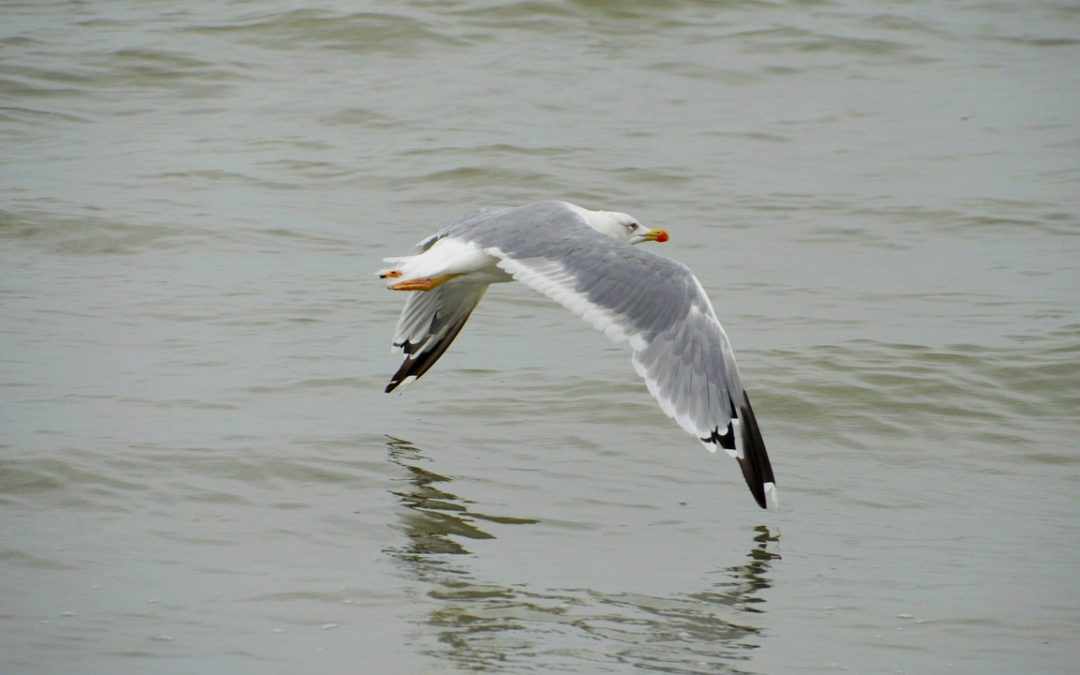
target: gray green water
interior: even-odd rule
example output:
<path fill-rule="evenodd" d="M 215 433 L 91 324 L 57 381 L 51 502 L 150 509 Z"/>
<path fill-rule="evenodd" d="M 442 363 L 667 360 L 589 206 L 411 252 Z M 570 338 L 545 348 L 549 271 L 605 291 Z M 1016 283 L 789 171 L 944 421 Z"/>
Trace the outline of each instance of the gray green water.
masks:
<path fill-rule="evenodd" d="M 454 2 L 5 2 L 0 8 L 0 665 L 2 673 L 538 673 L 1076 672 L 1080 607 L 1080 10 L 1074 2 Z M 510 284 L 492 290 L 444 361 L 401 397 L 380 393 L 397 362 L 387 349 L 400 301 L 371 272 L 444 222 L 481 204 L 520 204 L 550 197 L 626 212 L 673 235 L 655 250 L 695 269 L 733 340 L 776 468 L 784 510 L 757 510 L 731 460 L 710 456 L 659 411 L 630 367 L 628 354 L 548 300 Z"/>

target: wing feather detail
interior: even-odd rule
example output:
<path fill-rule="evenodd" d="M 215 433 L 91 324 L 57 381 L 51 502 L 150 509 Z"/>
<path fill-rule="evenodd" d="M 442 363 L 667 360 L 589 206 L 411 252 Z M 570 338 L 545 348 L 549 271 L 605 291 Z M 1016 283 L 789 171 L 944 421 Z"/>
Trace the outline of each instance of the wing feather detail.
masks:
<path fill-rule="evenodd" d="M 635 257 L 622 260 L 618 279 L 604 270 L 578 268 L 549 257 L 514 257 L 493 246 L 484 251 L 499 259 L 498 266 L 521 282 L 556 301 L 617 342 L 629 340 L 632 351 L 632 364 L 663 412 L 686 431 L 693 434 L 711 453 L 722 448 L 738 460 L 747 483 L 758 504 L 764 508 L 778 504 L 772 469 L 746 393 L 742 386 L 730 343 L 700 283 L 685 267 L 666 260 L 665 288 L 658 291 L 648 286 L 658 278 L 646 273 L 636 274 L 632 266 L 647 264 L 649 258 Z"/>
<path fill-rule="evenodd" d="M 399 386 L 407 385 L 427 372 L 450 346 L 459 333 L 488 288 L 488 284 L 447 283 L 431 291 L 410 293 L 396 328 L 391 350 L 405 353 L 406 357 L 384 390 L 389 393 Z"/>

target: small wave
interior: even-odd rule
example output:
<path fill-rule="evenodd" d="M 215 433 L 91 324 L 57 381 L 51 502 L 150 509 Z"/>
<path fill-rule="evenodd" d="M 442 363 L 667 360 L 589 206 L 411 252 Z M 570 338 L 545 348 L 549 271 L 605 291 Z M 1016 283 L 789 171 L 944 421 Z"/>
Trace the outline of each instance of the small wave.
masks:
<path fill-rule="evenodd" d="M 180 240 L 190 236 L 191 232 L 173 227 L 145 223 L 133 224 L 114 219 L 109 219 L 97 214 L 61 215 L 61 208 L 48 211 L 24 210 L 20 211 L 0 210 L 0 238 L 43 247 L 59 253 L 83 255 L 108 254 L 132 254 L 151 248 L 158 248 L 171 245 L 180 246 Z"/>
<path fill-rule="evenodd" d="M 954 456 L 949 461 L 1010 462 L 1018 455 L 1034 454 L 1042 460 L 1068 452 L 1060 440 L 1044 435 L 1042 428 L 1057 428 L 1080 408 L 1080 384 L 1070 373 L 1080 354 L 1080 334 L 1067 328 L 1042 336 L 1013 338 L 1007 345 L 955 344 L 939 347 L 858 340 L 798 353 L 780 352 L 774 357 L 785 364 L 778 380 L 774 374 L 759 383 L 760 397 L 784 414 L 774 418 L 781 423 L 812 428 L 818 440 L 855 450 L 863 448 L 866 439 L 899 440 L 882 460 L 924 464 L 943 461 L 938 453 L 925 451 L 927 447 L 949 447 Z"/>
<path fill-rule="evenodd" d="M 343 13 L 320 9 L 297 9 L 290 11 L 255 15 L 221 24 L 208 24 L 187 28 L 185 32 L 212 34 L 228 33 L 270 48 L 289 51 L 312 48 L 360 53 L 386 51 L 391 52 L 412 53 L 421 48 L 435 48 L 457 43 L 455 39 L 438 31 L 420 19 L 397 14 L 370 12 Z"/>

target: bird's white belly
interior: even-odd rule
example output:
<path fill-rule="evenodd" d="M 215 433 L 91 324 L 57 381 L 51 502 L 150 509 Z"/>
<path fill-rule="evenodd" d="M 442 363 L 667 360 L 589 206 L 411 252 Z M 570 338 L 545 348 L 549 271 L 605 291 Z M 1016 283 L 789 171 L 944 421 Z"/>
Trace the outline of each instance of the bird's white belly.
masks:
<path fill-rule="evenodd" d="M 486 284 L 512 281 L 512 277 L 497 266 L 498 259 L 484 252 L 474 243 L 451 237 L 447 237 L 438 241 L 423 253 L 408 260 L 402 268 L 403 277 L 410 279 L 452 276 L 456 282 L 482 283 Z"/>

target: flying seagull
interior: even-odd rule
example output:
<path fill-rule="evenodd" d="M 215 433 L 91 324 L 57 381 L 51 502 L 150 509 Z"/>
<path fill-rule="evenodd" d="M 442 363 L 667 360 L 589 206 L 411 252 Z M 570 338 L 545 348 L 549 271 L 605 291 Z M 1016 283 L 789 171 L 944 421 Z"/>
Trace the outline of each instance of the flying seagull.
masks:
<path fill-rule="evenodd" d="M 545 201 L 518 207 L 486 208 L 470 213 L 419 242 L 409 256 L 384 259 L 394 266 L 378 272 L 391 290 L 411 291 L 395 330 L 391 350 L 404 353 L 406 358 L 385 389 L 388 393 L 413 381 L 429 370 L 453 342 L 490 284 L 517 280 L 557 301 L 615 341 L 628 341 L 633 352 L 632 363 L 663 411 L 713 453 L 720 447 L 737 460 L 756 503 L 765 508 L 778 506 L 775 478 L 747 392 L 743 388 L 731 345 L 701 284 L 685 265 L 631 246 L 646 241 L 666 242 L 668 235 L 661 229 L 647 229 L 626 213 L 588 210 L 563 201 Z"/>

